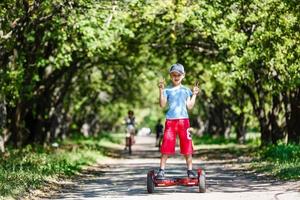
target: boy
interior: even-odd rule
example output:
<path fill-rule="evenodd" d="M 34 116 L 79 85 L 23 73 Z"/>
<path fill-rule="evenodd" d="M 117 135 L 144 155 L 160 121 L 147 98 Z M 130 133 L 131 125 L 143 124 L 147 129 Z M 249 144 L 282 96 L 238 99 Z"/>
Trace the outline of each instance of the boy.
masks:
<path fill-rule="evenodd" d="M 172 82 L 172 86 L 164 88 L 164 82 L 162 79 L 159 83 L 159 101 L 161 107 L 165 107 L 168 102 L 168 110 L 166 114 L 166 119 L 163 140 L 161 147 L 161 153 L 160 168 L 157 175 L 157 179 L 164 179 L 164 175 L 165 167 L 168 155 L 176 153 L 175 152 L 176 134 L 178 133 L 180 140 L 180 152 L 185 156 L 187 167 L 187 175 L 190 179 L 196 177 L 196 174 L 192 170 L 192 157 L 193 149 L 192 140 L 190 134 L 188 130 L 190 125 L 188 116 L 187 109 L 192 109 L 195 103 L 196 97 L 199 92 L 199 89 L 197 85 L 194 85 L 193 92 L 188 88 L 181 85 L 181 83 L 185 75 L 184 67 L 180 64 L 176 64 L 172 65 L 169 71 L 170 77 Z"/>

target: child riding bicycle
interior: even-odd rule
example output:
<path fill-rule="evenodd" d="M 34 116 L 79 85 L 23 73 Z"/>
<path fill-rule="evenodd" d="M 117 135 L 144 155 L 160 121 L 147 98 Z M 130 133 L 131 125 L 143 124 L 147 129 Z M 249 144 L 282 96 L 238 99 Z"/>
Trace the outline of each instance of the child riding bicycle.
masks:
<path fill-rule="evenodd" d="M 131 144 L 132 146 L 135 142 L 135 138 L 134 138 L 136 130 L 135 129 L 135 119 L 134 112 L 131 110 L 128 111 L 128 115 L 125 119 L 126 131 L 126 141 L 125 148 L 126 150 L 128 146 L 129 148 L 130 154 L 131 152 Z"/>

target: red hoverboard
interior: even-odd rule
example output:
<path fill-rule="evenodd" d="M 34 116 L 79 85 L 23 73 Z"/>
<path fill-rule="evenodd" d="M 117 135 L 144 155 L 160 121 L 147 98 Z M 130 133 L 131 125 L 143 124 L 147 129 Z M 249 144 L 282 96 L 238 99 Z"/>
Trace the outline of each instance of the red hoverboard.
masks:
<path fill-rule="evenodd" d="M 198 186 L 199 188 L 199 192 L 201 193 L 205 193 L 206 191 L 206 184 L 205 171 L 202 169 L 198 169 L 197 171 L 198 177 L 196 178 L 190 178 L 186 177 L 178 178 L 170 178 L 160 179 L 156 179 L 156 174 L 154 170 L 152 170 L 148 171 L 147 178 L 147 189 L 148 193 L 153 193 L 155 187 L 165 187 L 178 185 L 187 186 Z"/>

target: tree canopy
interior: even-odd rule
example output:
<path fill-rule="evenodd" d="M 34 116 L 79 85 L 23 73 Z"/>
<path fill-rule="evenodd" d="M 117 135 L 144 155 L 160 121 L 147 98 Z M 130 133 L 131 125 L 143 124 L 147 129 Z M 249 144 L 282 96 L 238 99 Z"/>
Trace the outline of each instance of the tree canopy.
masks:
<path fill-rule="evenodd" d="M 197 101 L 197 105 L 191 114 L 192 124 L 205 133 L 225 136 L 236 131 L 239 142 L 243 142 L 247 130 L 260 128 L 262 145 L 275 144 L 286 136 L 291 143 L 300 143 L 299 121 L 300 117 L 300 44 L 299 22 L 300 14 L 300 6 L 297 0 L 240 0 L 236 1 L 206 0 L 154 0 L 150 1 L 132 0 L 115 1 L 79 0 L 57 0 L 53 1 L 29 0 L 5 0 L 0 3 L 0 126 L 3 140 L 18 147 L 31 143 L 48 143 L 67 136 L 73 131 L 79 131 L 84 122 L 89 124 L 91 133 L 97 133 L 101 130 L 113 129 L 117 126 L 128 108 L 147 108 L 154 111 L 159 109 L 157 102 L 158 94 L 157 83 L 160 77 L 168 78 L 168 67 L 177 62 L 184 64 L 187 73 L 183 84 L 191 86 L 196 80 L 200 81 L 201 93 Z"/>

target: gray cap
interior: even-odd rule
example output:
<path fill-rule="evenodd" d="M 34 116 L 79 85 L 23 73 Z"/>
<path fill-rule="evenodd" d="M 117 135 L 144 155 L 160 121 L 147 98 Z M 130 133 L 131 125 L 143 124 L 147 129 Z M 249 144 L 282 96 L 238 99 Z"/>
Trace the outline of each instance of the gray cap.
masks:
<path fill-rule="evenodd" d="M 176 72 L 181 73 L 179 74 L 184 74 L 185 72 L 184 73 L 184 69 L 183 65 L 182 65 L 178 63 L 174 64 L 173 64 L 170 69 L 169 72 L 169 73 Z"/>

